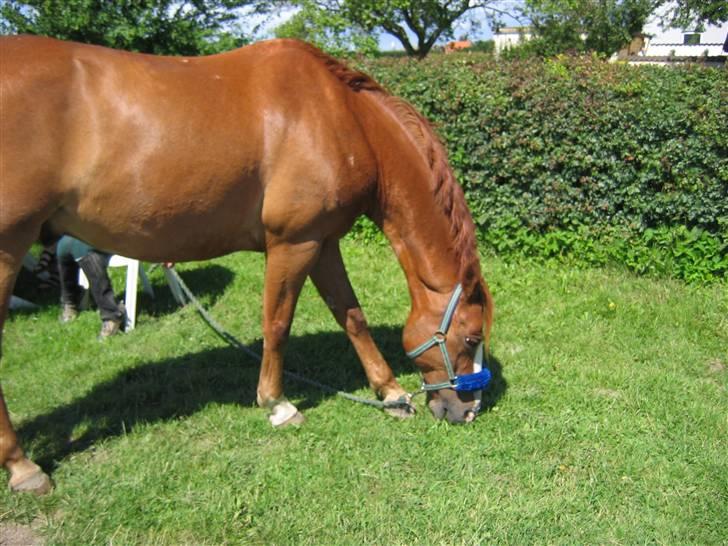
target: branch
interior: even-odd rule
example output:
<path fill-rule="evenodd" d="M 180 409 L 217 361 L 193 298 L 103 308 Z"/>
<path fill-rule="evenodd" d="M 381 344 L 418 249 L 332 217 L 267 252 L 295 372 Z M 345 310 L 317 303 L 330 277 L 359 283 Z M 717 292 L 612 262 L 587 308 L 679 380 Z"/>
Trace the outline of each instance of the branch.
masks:
<path fill-rule="evenodd" d="M 409 27 L 415 34 L 420 42 L 425 38 L 426 34 L 426 30 L 419 26 L 413 15 L 409 9 L 403 9 L 403 16 L 405 21 Z"/>
<path fill-rule="evenodd" d="M 391 26 L 389 25 L 382 25 L 382 27 L 386 33 L 391 35 L 397 39 L 403 46 L 405 50 L 409 56 L 415 56 L 417 52 L 412 45 L 409 40 L 405 31 L 400 27 L 396 25 Z"/>
<path fill-rule="evenodd" d="M 504 15 L 512 18 L 521 23 L 523 22 L 522 18 L 516 15 L 509 11 L 491 6 L 481 5 L 483 6 L 476 6 L 476 8 L 482 9 L 488 12 L 493 12 L 499 15 Z"/>

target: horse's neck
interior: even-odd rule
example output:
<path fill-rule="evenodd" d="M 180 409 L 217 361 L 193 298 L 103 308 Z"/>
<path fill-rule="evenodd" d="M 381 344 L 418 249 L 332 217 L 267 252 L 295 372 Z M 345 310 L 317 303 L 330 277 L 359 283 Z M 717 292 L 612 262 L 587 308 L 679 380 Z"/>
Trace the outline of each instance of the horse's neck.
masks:
<path fill-rule="evenodd" d="M 412 299 L 413 310 L 430 306 L 444 294 L 449 294 L 458 282 L 459 265 L 452 234 L 451 221 L 441 205 L 437 203 L 434 193 L 433 173 L 414 139 L 395 112 L 382 100 L 375 95 L 361 95 L 358 103 L 362 114 L 359 118 L 367 133 L 378 163 L 378 196 L 372 215 L 387 236 L 405 273 Z"/>
<path fill-rule="evenodd" d="M 459 264 L 454 248 L 449 220 L 441 206 L 437 204 L 429 181 L 430 173 L 412 165 L 403 164 L 399 178 L 392 178 L 382 182 L 385 186 L 380 205 L 382 229 L 393 247 L 407 280 L 412 302 L 413 310 L 435 306 L 439 308 L 441 295 L 449 295 L 458 281 Z"/>

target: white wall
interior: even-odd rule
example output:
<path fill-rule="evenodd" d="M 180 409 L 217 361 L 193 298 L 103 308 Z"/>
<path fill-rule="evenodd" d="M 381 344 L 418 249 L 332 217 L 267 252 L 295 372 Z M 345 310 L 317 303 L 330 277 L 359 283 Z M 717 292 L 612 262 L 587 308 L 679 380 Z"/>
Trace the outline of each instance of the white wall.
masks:
<path fill-rule="evenodd" d="M 714 56 L 728 56 L 723 50 L 723 46 L 728 35 L 728 22 L 718 26 L 711 26 L 705 25 L 703 29 L 699 29 L 694 26 L 686 28 L 662 28 L 659 15 L 647 21 L 643 31 L 647 35 L 646 44 L 640 55 L 653 57 L 674 56 L 689 56 L 698 57 L 703 55 Z M 700 44 L 692 45 L 684 45 L 684 38 L 686 34 L 700 34 Z"/>
<path fill-rule="evenodd" d="M 495 53 L 498 54 L 506 48 L 513 47 L 521 43 L 531 39 L 532 35 L 528 27 L 510 27 L 506 28 L 503 28 L 497 33 L 493 35 Z"/>

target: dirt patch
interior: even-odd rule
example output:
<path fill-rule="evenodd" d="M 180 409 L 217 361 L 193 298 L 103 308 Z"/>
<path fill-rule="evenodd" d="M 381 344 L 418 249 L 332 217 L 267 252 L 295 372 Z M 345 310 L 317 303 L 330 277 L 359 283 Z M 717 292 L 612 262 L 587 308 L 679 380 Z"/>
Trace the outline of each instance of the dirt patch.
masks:
<path fill-rule="evenodd" d="M 619 391 L 611 389 L 605 388 L 596 388 L 592 391 L 596 396 L 609 399 L 618 399 L 623 395 Z"/>
<path fill-rule="evenodd" d="M 715 359 L 709 363 L 708 368 L 711 373 L 717 374 L 725 371 L 726 365 L 719 359 Z"/>
<path fill-rule="evenodd" d="M 31 526 L 15 524 L 0 524 L 0 546 L 43 546 L 43 541 L 39 535 L 33 530 Z"/>

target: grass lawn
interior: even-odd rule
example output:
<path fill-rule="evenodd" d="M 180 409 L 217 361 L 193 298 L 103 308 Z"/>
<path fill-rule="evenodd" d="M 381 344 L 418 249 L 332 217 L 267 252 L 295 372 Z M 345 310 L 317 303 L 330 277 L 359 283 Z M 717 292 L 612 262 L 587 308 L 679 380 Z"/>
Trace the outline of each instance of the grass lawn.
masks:
<path fill-rule="evenodd" d="M 94 340 L 100 324 L 96 312 L 85 312 L 75 323 L 60 325 L 55 294 L 39 295 L 27 279 L 21 279 L 17 293 L 43 304 L 39 313 L 13 313 L 6 325 L 1 377 L 12 416 L 27 450 L 52 476 L 57 488 L 43 499 L 0 491 L 0 529 L 28 526 L 40 542 L 51 544 L 470 544 L 593 543 L 727 544 L 728 536 L 728 284 L 693 288 L 676 282 L 638 278 L 623 272 L 511 263 L 487 256 L 482 263 L 497 304 L 493 343 L 495 380 L 487 398 L 487 410 L 469 427 L 436 422 L 419 400 L 417 417 L 402 423 L 376 410 L 287 381 L 287 393 L 308 417 L 303 427 L 274 431 L 254 402 L 258 365 L 214 336 L 191 308 L 176 309 L 159 270 L 152 273 L 157 299 L 142 298 L 136 331 L 101 344 Z M 348 242 L 343 246 L 347 264 L 375 336 L 405 388 L 416 388 L 420 378 L 402 353 L 399 336 L 410 305 L 403 277 L 389 248 Z M 239 254 L 208 262 L 179 265 L 178 270 L 220 323 L 259 351 L 263 257 L 255 254 Z M 309 283 L 298 306 L 286 367 L 349 392 L 370 395 L 354 352 Z"/>

